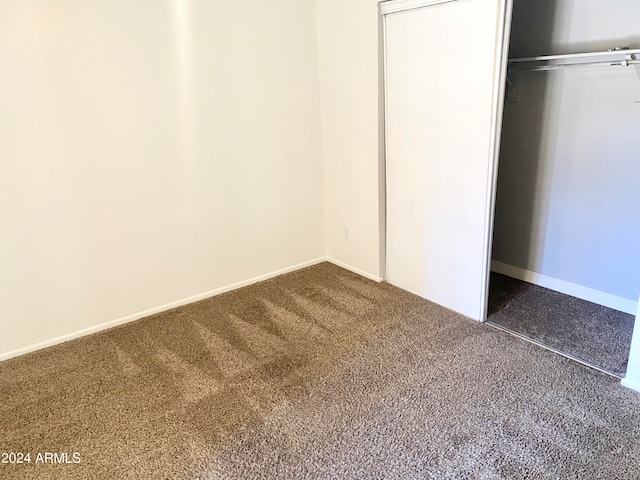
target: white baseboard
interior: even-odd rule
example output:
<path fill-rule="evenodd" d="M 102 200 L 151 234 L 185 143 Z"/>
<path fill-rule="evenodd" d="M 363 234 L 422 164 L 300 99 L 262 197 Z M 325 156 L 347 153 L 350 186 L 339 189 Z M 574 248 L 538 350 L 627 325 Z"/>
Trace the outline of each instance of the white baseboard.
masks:
<path fill-rule="evenodd" d="M 307 267 L 321 263 L 325 261 L 330 261 L 325 257 L 319 257 L 319 258 L 301 263 L 236 283 L 192 296 L 156 307 L 135 313 L 127 316 L 50 339 L 4 353 L 0 353 L 0 361 L 2 361 L 65 342 L 71 340 L 102 331 L 152 315 L 208 298 L 271 278 Z"/>
<path fill-rule="evenodd" d="M 364 277 L 379 283 L 383 281 L 383 277 L 378 277 L 362 270 L 352 266 L 346 263 L 331 257 L 327 256 L 325 260 L 335 265 L 350 271 Z"/>
<path fill-rule="evenodd" d="M 640 383 L 632 381 L 626 378 L 623 378 L 621 382 L 622 385 L 633 390 L 640 392 Z"/>
<path fill-rule="evenodd" d="M 634 315 L 636 314 L 638 303 L 629 299 L 559 279 L 496 261 L 492 261 L 491 264 L 492 271 L 501 274 L 547 288 L 610 308 Z"/>

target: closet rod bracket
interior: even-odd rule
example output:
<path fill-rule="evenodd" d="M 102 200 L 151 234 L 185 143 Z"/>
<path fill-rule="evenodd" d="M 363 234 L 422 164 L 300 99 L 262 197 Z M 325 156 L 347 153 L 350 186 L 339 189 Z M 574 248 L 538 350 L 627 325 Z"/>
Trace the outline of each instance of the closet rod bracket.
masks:
<path fill-rule="evenodd" d="M 633 65 L 633 66 L 640 81 L 640 65 L 638 62 L 638 55 L 627 55 L 626 60 L 629 64 Z"/>
<path fill-rule="evenodd" d="M 518 103 L 518 93 L 517 88 L 508 72 L 506 75 L 506 86 L 505 99 L 507 103 Z"/>

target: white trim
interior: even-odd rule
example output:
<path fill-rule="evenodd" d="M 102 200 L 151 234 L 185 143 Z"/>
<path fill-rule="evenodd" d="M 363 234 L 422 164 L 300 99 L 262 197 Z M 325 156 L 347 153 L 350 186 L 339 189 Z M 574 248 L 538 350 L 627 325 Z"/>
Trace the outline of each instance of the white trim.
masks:
<path fill-rule="evenodd" d="M 383 81 L 384 123 L 384 170 L 385 210 L 384 232 L 385 240 L 384 263 L 384 279 L 388 280 L 389 264 L 388 252 L 389 224 L 387 216 L 388 208 L 388 197 L 387 192 L 389 192 L 388 177 L 387 173 L 388 169 L 388 133 L 389 129 L 388 122 L 388 87 L 387 66 L 388 60 L 387 37 L 387 27 L 386 18 L 383 14 L 382 19 L 382 38 L 383 46 L 382 59 L 383 63 L 382 68 Z M 382 4 L 381 9 L 382 12 Z"/>
<path fill-rule="evenodd" d="M 622 381 L 622 385 L 637 391 L 640 391 L 640 299 L 639 297 L 638 305 L 638 309 L 635 320 L 633 335 L 630 348 L 626 376 Z"/>
<path fill-rule="evenodd" d="M 386 32 L 386 17 L 380 14 L 378 18 L 378 78 L 379 82 L 378 101 L 379 102 L 378 109 L 379 116 L 378 129 L 378 174 L 379 236 L 379 259 L 380 277 L 386 280 L 387 274 L 387 231 L 386 224 L 387 220 L 386 169 L 386 113 L 387 109 L 386 104 Z"/>
<path fill-rule="evenodd" d="M 202 293 L 156 307 L 145 310 L 120 318 L 40 342 L 4 353 L 0 353 L 0 361 L 2 361 L 78 338 L 102 331 L 152 315 L 208 298 L 284 274 L 321 263 L 327 261 L 334 263 L 337 262 L 326 257 L 321 257 L 301 263 L 239 282 Z M 353 271 L 358 270 L 344 266 Z M 361 273 L 364 277 L 368 275 Z"/>
<path fill-rule="evenodd" d="M 459 0 L 389 0 L 387 1 L 380 2 L 380 10 L 382 15 L 390 14 L 404 11 L 419 8 L 457 1 Z"/>
<path fill-rule="evenodd" d="M 640 383 L 635 382 L 627 379 L 628 378 L 623 378 L 621 381 L 621 385 L 622 385 L 635 391 L 640 392 Z"/>
<path fill-rule="evenodd" d="M 346 263 L 331 257 L 327 256 L 325 260 L 335 265 L 350 271 L 364 277 L 379 283 L 383 281 L 383 278 L 378 276 L 373 275 L 358 268 L 352 266 Z"/>
<path fill-rule="evenodd" d="M 478 320 L 485 321 L 487 317 L 489 290 L 489 278 L 493 237 L 493 227 L 494 221 L 501 134 L 504 109 L 504 98 L 505 94 L 507 66 L 513 4 L 513 0 L 501 0 L 498 5 L 499 11 L 498 31 L 494 62 L 494 77 L 490 148 L 488 165 L 485 207 L 485 220 L 482 255 L 483 271 L 482 285 L 479 302 L 480 308 L 478 315 Z"/>
<path fill-rule="evenodd" d="M 605 292 L 549 276 L 540 273 L 517 267 L 496 261 L 491 262 L 492 271 L 547 288 L 610 308 L 634 315 L 635 315 L 639 303 L 632 300 Z"/>

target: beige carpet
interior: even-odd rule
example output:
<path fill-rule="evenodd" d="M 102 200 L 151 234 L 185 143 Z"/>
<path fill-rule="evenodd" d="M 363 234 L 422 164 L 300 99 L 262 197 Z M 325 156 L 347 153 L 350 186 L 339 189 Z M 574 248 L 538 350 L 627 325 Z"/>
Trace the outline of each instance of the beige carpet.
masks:
<path fill-rule="evenodd" d="M 635 320 L 634 316 L 555 291 L 498 274 L 492 272 L 489 302 L 489 322 L 592 365 L 620 378 L 625 376 Z"/>
<path fill-rule="evenodd" d="M 79 452 L 80 464 L 54 465 L 0 465 L 0 478 L 83 478 L 118 479 L 269 478 L 403 478 L 515 479 L 519 478 L 640 479 L 640 394 L 624 389 L 613 379 L 484 325 L 469 320 L 388 285 L 374 283 L 326 263 L 0 364 L 0 451 L 43 452 Z"/>

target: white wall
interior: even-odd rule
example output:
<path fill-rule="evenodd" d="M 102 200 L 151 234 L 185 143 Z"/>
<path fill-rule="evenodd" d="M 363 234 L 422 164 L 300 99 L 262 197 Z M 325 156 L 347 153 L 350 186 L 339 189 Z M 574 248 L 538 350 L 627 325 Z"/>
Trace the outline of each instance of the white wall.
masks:
<path fill-rule="evenodd" d="M 0 354 L 304 262 L 324 255 L 323 198 L 315 4 L 313 0 L 213 2 L 202 0 L 5 0 L 0 3 L 0 217 Z M 369 202 L 369 190 L 356 201 Z M 361 225 L 353 219 L 354 231 Z"/>
<path fill-rule="evenodd" d="M 322 128 L 322 144 L 324 163 L 327 255 L 377 278 L 382 275 L 380 226 L 379 165 L 378 123 L 379 119 L 378 86 L 378 13 L 376 0 L 317 0 L 317 12 Z M 349 226 L 349 241 L 344 238 L 344 228 Z"/>
<path fill-rule="evenodd" d="M 637 300 L 640 289 L 640 218 L 636 213 L 640 201 L 639 151 L 640 125 L 640 80 L 633 69 L 606 68 L 598 70 L 568 70 L 551 73 L 522 73 L 514 76 L 518 91 L 518 103 L 507 103 L 506 107 L 500 163 L 494 241 L 494 260 L 620 297 L 621 302 Z M 600 50 L 620 45 L 640 48 L 640 3 L 626 0 L 515 0 L 510 57 Z"/>

